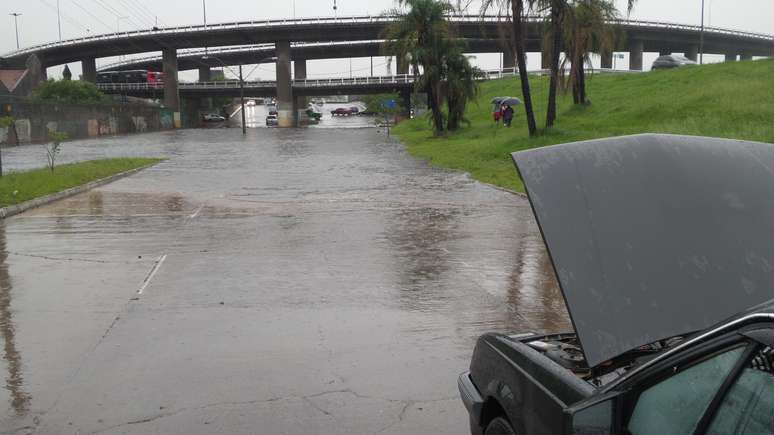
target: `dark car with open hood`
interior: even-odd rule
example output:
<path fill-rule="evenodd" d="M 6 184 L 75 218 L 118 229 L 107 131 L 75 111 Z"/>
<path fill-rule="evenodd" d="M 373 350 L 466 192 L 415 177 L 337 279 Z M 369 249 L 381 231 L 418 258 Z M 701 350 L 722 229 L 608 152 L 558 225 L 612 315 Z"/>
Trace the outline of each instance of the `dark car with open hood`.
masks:
<path fill-rule="evenodd" d="M 774 290 L 774 145 L 723 139 L 648 134 L 567 144 L 513 153 L 513 157 L 551 258 L 575 331 L 567 334 L 486 334 L 478 339 L 469 370 L 457 380 L 473 434 L 624 434 L 628 435 L 715 434 L 774 434 Z"/>

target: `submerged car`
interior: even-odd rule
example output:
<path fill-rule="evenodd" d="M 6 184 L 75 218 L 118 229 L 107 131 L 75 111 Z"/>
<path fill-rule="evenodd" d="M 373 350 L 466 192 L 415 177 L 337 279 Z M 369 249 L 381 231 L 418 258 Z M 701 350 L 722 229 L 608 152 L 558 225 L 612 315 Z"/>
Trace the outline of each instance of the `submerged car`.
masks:
<path fill-rule="evenodd" d="M 631 435 L 710 434 L 774 434 L 774 194 L 774 145 L 722 139 L 665 135 L 638 135 L 553 146 L 514 153 L 513 158 L 522 179 L 558 279 L 575 331 L 567 334 L 485 334 L 477 340 L 469 371 L 459 376 L 458 384 L 473 434 L 621 434 Z"/>
<path fill-rule="evenodd" d="M 334 116 L 348 116 L 352 115 L 352 113 L 351 109 L 347 108 L 336 108 L 335 110 L 331 111 L 331 115 Z"/>
<path fill-rule="evenodd" d="M 274 126 L 278 125 L 278 115 L 276 114 L 268 114 L 266 118 L 266 125 L 269 126 Z"/>
<path fill-rule="evenodd" d="M 215 114 L 207 114 L 203 115 L 203 121 L 208 122 L 225 122 L 226 118 L 222 116 Z"/>
<path fill-rule="evenodd" d="M 669 69 L 692 65 L 696 65 L 696 62 L 684 56 L 680 55 L 673 55 L 663 55 L 658 57 L 654 62 L 651 69 Z"/>

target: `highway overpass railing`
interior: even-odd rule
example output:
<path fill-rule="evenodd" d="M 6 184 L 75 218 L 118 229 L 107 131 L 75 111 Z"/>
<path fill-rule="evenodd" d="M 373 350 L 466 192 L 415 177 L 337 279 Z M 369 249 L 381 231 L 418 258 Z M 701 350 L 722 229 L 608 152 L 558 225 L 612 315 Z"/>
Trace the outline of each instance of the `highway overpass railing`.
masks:
<path fill-rule="evenodd" d="M 128 39 L 132 37 L 191 33 L 195 32 L 237 29 L 265 28 L 275 26 L 293 26 L 331 24 L 387 24 L 395 21 L 396 17 L 387 15 L 374 16 L 324 17 L 232 22 L 202 25 L 184 26 L 138 30 L 90 36 L 32 46 L 3 55 L 3 57 L 12 57 L 30 53 L 49 48 L 66 47 L 83 43 L 99 41 Z M 621 19 L 613 21 L 613 24 L 638 28 L 650 28 L 692 31 L 698 32 L 702 27 L 695 25 L 689 25 L 663 21 L 652 21 Z M 705 33 L 721 35 L 728 35 L 774 42 L 774 35 L 713 27 L 704 27 Z M 460 24 L 469 23 L 495 23 L 504 21 L 505 17 L 501 15 L 455 15 L 449 17 L 452 22 Z M 528 22 L 538 22 L 543 21 L 544 17 L 534 16 L 526 18 Z"/>

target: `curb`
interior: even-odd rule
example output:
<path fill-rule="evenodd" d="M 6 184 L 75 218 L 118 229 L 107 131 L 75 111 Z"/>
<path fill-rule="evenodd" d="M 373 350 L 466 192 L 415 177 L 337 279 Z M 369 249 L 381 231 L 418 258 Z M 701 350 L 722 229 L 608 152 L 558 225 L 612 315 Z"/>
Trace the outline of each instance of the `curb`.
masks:
<path fill-rule="evenodd" d="M 528 197 L 525 193 L 516 191 L 502 187 L 489 183 L 479 181 L 480 183 L 501 191 L 513 194 L 524 198 L 527 199 Z"/>
<path fill-rule="evenodd" d="M 40 197 L 18 204 L 6 207 L 0 208 L 0 219 L 4 219 L 44 205 L 82 193 L 134 174 L 155 165 L 161 162 L 157 162 L 126 171 L 107 177 L 89 182 L 83 185 L 70 188 L 65 190 Z"/>

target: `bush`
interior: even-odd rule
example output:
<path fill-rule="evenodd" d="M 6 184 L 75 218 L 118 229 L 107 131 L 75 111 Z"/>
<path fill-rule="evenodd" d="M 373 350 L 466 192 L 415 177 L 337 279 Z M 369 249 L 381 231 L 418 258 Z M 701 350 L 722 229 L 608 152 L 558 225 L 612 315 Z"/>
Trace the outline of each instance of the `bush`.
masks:
<path fill-rule="evenodd" d="M 33 101 L 40 102 L 65 103 L 96 103 L 105 102 L 109 100 L 94 84 L 88 82 L 65 80 L 57 81 L 52 79 L 43 83 L 40 88 L 33 93 L 32 97 Z"/>

